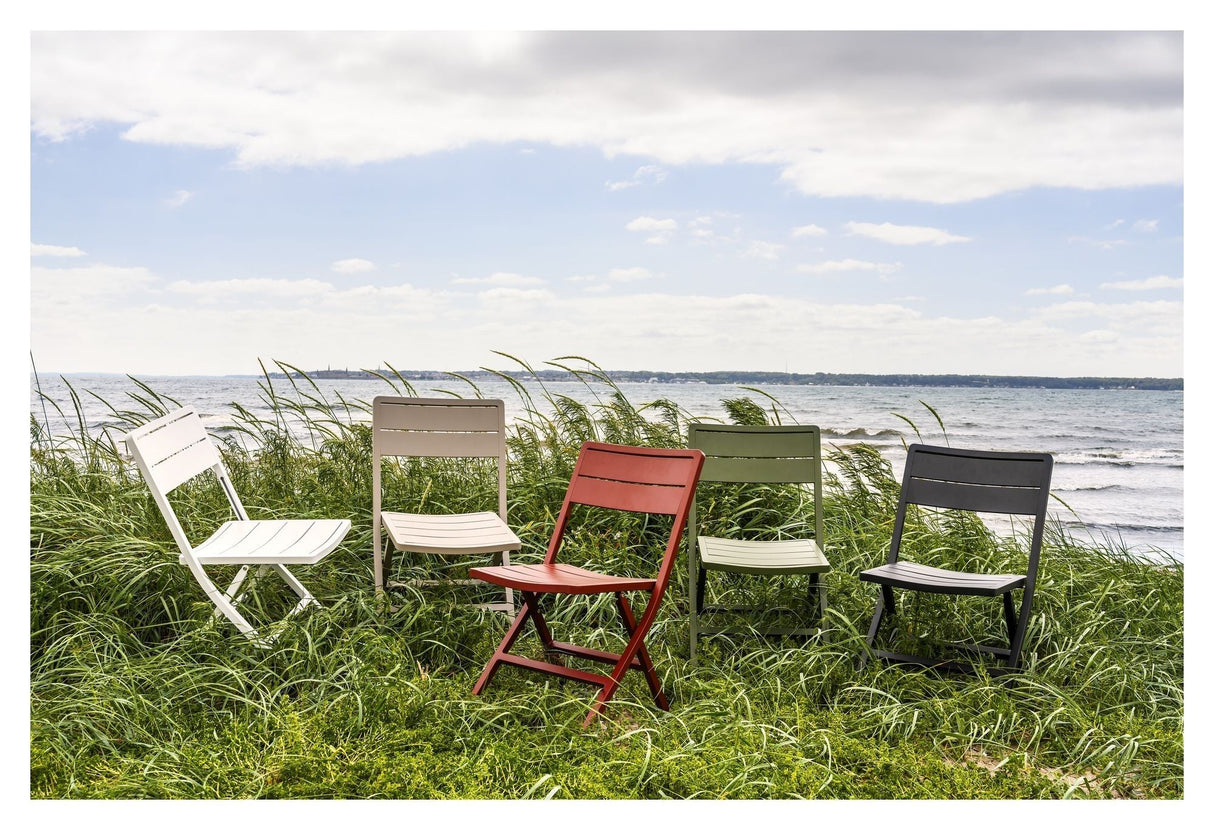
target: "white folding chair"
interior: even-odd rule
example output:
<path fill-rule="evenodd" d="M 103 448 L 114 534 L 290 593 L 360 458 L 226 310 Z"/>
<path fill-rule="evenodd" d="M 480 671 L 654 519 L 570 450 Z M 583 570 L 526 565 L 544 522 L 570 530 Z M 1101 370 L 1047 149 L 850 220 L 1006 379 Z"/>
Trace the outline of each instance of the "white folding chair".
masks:
<path fill-rule="evenodd" d="M 506 490 L 507 468 L 504 401 L 475 399 L 437 399 L 378 396 L 373 401 L 373 484 L 374 578 L 377 592 L 414 583 L 391 581 L 392 548 L 398 551 L 446 556 L 492 555 L 495 563 L 509 565 L 509 552 L 519 550 L 522 543 L 506 522 Z M 423 458 L 496 458 L 497 471 L 497 512 L 426 514 L 382 511 L 382 459 L 402 457 Z M 513 590 L 506 587 L 504 601 L 480 606 L 514 615 Z M 450 580 L 451 584 L 484 585 L 476 580 Z M 387 531 L 391 547 L 384 546 L 383 531 Z"/>
<path fill-rule="evenodd" d="M 250 567 L 258 566 L 258 577 L 273 569 L 300 598 L 287 618 L 318 602 L 286 567 L 318 563 L 341 543 L 352 524 L 346 519 L 250 520 L 231 482 L 218 451 L 209 438 L 194 408 L 185 407 L 148 423 L 128 434 L 125 440 L 179 548 L 181 564 L 186 565 L 215 607 L 217 618 L 221 613 L 255 644 L 268 647 L 281 632 L 262 637 L 236 607 L 246 595 L 238 592 L 245 582 Z M 215 473 L 237 519 L 223 523 L 210 537 L 196 547 L 191 545 L 167 497 L 177 487 L 210 469 Z M 228 590 L 221 592 L 204 570 L 203 566 L 232 565 L 241 566 Z"/>

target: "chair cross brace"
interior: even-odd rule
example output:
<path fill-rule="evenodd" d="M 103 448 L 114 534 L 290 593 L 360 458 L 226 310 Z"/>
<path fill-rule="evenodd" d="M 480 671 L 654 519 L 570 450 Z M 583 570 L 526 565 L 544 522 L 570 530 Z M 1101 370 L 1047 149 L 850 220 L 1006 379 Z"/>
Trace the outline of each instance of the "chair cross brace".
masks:
<path fill-rule="evenodd" d="M 622 592 L 615 592 L 616 604 L 624 627 L 629 635 L 628 643 L 621 653 L 608 652 L 555 640 L 540 607 L 539 595 L 530 591 L 520 591 L 523 601 L 523 609 L 485 667 L 471 693 L 478 696 L 488 685 L 502 664 L 509 664 L 600 687 L 599 693 L 582 725 L 589 725 L 615 693 L 628 670 L 637 670 L 643 673 L 657 707 L 669 711 L 669 705 L 643 641 L 653 621 L 648 609 L 639 626 L 626 597 Z M 589 672 L 546 660 L 538 660 L 510 653 L 528 620 L 532 621 L 546 654 L 550 656 L 565 655 L 611 664 L 614 669 L 607 675 Z"/>

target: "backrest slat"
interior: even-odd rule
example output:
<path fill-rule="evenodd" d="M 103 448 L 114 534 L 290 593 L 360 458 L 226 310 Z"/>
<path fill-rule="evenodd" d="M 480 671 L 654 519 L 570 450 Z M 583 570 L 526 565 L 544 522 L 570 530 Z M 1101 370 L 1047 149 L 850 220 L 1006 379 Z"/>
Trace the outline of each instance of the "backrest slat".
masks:
<path fill-rule="evenodd" d="M 806 458 L 729 458 L 709 457 L 705 461 L 701 478 L 702 482 L 771 483 L 815 483 L 817 479 L 818 460 Z"/>
<path fill-rule="evenodd" d="M 686 482 L 686 473 L 680 464 L 672 464 L 669 457 L 617 451 L 587 450 L 581 460 L 579 476 L 633 484 L 678 486 Z"/>
<path fill-rule="evenodd" d="M 373 452 L 376 463 L 383 456 L 445 457 L 462 458 L 493 457 L 502 458 L 505 454 L 505 425 L 504 402 L 500 400 L 472 400 L 409 398 L 379 396 L 373 400 Z"/>
<path fill-rule="evenodd" d="M 1027 458 L 1019 458 L 1005 454 L 996 454 L 989 457 L 981 457 L 951 453 L 946 454 L 938 450 L 920 449 L 908 458 L 908 463 L 912 464 L 911 475 L 916 478 L 979 485 L 994 485 L 1024 487 L 1039 487 L 1048 482 L 1049 469 L 1039 453 Z"/>
<path fill-rule="evenodd" d="M 187 407 L 144 425 L 127 435 L 128 448 L 141 462 L 141 469 L 151 485 L 161 493 L 166 495 L 185 482 L 221 462 L 218 451 L 207 435 L 199 417 L 193 408 Z"/>
<path fill-rule="evenodd" d="M 461 458 L 499 457 L 502 444 L 501 433 L 412 432 L 377 430 L 374 439 L 375 444 L 374 453 L 376 458 L 396 456 Z"/>
<path fill-rule="evenodd" d="M 949 509 L 969 510 L 977 512 L 1031 515 L 1037 513 L 1041 500 L 1040 488 L 1010 487 L 962 484 L 920 479 L 912 479 L 903 490 L 905 503 Z"/>
<path fill-rule="evenodd" d="M 819 450 L 819 427 L 809 425 L 752 427 L 737 425 L 714 425 L 693 423 L 689 426 L 688 439 L 689 446 L 702 450 L 708 458 L 813 458 Z"/>
<path fill-rule="evenodd" d="M 571 503 L 635 512 L 676 515 L 679 511 L 685 495 L 685 488 L 669 486 L 648 485 L 592 478 L 580 477 L 570 484 L 568 498 Z"/>
<path fill-rule="evenodd" d="M 587 441 L 583 446 L 567 492 L 566 502 L 628 511 L 678 515 L 690 501 L 703 459 L 703 454 L 697 451 L 628 447 Z"/>
<path fill-rule="evenodd" d="M 1044 511 L 1052 472 L 1052 457 L 1043 453 L 999 452 L 933 447 L 918 444 L 909 446 L 901 498 L 906 503 L 979 512 L 1029 515 Z"/>
<path fill-rule="evenodd" d="M 504 402 L 496 400 L 479 400 L 401 398 L 380 396 L 373 400 L 373 421 L 380 429 L 458 432 L 500 432 L 504 425 Z"/>

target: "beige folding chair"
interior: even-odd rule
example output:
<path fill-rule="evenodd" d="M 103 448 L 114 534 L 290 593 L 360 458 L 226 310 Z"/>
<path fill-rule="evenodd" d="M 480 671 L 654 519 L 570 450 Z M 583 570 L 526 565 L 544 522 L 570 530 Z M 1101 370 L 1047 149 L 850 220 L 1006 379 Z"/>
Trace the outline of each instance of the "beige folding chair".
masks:
<path fill-rule="evenodd" d="M 392 550 L 449 557 L 492 554 L 494 564 L 509 565 L 509 552 L 519 550 L 522 542 L 507 525 L 506 488 L 507 469 L 504 402 L 500 400 L 433 399 L 380 396 L 373 400 L 373 484 L 374 578 L 377 593 L 409 585 L 433 585 L 435 580 L 392 581 Z M 498 485 L 497 512 L 426 514 L 383 511 L 383 463 L 384 458 L 496 458 Z M 483 608 L 514 614 L 513 590 L 507 586 L 503 602 L 481 604 Z M 452 584 L 484 586 L 481 581 L 466 579 L 443 581 Z M 387 531 L 391 547 L 384 546 L 383 531 Z"/>
<path fill-rule="evenodd" d="M 223 615 L 254 643 L 267 648 L 282 631 L 263 637 L 236 608 L 246 593 L 237 593 L 244 584 L 250 567 L 258 566 L 258 577 L 273 569 L 301 599 L 286 616 L 291 617 L 318 602 L 286 566 L 316 564 L 340 544 L 352 526 L 348 519 L 250 520 L 232 484 L 215 445 L 210 440 L 194 408 L 186 407 L 143 425 L 126 436 L 126 443 L 181 552 L 180 563 L 187 566 L 216 608 L 216 616 Z M 193 548 L 167 497 L 175 488 L 212 469 L 237 519 L 223 523 L 206 541 Z M 227 590 L 221 592 L 204 570 L 204 566 L 231 565 L 241 566 Z"/>

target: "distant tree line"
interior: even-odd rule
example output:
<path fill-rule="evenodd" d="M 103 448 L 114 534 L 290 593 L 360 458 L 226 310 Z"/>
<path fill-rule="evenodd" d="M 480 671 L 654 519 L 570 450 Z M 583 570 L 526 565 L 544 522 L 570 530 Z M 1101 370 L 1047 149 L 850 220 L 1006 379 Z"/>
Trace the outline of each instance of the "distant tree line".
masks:
<path fill-rule="evenodd" d="M 921 387 L 1085 389 L 1128 389 L 1166 391 L 1181 391 L 1184 387 L 1183 378 L 1123 377 L 1064 377 L 940 374 L 789 373 L 781 372 L 721 371 L 707 372 L 607 371 L 608 377 L 617 382 L 701 383 L 711 384 Z M 318 379 L 374 379 L 376 374 L 368 370 L 324 369 L 308 372 L 308 376 Z M 522 380 L 537 377 L 543 380 L 569 380 L 570 372 L 559 370 L 539 370 L 534 372 L 508 371 L 500 373 Z M 400 371 L 401 376 L 409 380 L 442 380 L 451 377 L 449 372 L 431 370 Z M 482 370 L 470 370 L 457 373 L 474 381 L 495 379 L 495 373 Z M 377 370 L 381 375 L 390 376 L 391 370 Z M 281 373 L 271 373 L 271 377 L 286 377 Z"/>

